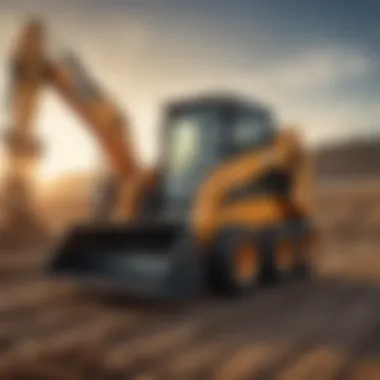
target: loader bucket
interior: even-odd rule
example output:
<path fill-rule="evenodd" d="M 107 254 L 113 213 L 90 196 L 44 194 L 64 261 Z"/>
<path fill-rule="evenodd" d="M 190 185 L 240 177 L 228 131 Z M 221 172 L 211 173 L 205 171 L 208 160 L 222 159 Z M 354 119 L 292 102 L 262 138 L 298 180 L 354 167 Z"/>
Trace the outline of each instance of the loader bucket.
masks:
<path fill-rule="evenodd" d="M 58 247 L 48 269 L 52 275 L 65 277 L 81 283 L 86 287 L 114 293 L 160 299 L 177 299 L 192 295 L 200 288 L 202 280 L 202 272 L 197 253 L 193 248 L 194 242 L 184 230 L 182 225 L 170 223 L 146 224 L 95 226 L 78 226 L 71 230 L 66 237 Z"/>

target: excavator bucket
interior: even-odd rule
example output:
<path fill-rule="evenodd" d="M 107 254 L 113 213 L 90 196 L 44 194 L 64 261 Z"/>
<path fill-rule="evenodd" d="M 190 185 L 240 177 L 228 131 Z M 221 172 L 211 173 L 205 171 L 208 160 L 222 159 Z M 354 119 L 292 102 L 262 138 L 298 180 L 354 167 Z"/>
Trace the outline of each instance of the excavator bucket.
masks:
<path fill-rule="evenodd" d="M 61 276 L 79 282 L 89 288 L 94 288 L 114 293 L 160 299 L 181 299 L 194 294 L 200 289 L 202 281 L 201 267 L 199 261 L 199 255 L 191 248 L 194 244 L 184 230 L 183 226 L 171 223 L 162 223 L 158 224 L 140 224 L 97 226 L 76 226 L 69 232 L 57 248 L 53 259 L 49 264 L 48 271 L 55 276 Z"/>

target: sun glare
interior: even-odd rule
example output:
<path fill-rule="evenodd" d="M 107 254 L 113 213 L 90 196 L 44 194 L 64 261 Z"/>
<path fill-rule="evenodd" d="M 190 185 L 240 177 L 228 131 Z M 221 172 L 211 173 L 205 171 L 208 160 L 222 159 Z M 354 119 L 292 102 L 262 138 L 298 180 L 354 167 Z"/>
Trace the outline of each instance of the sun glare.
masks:
<path fill-rule="evenodd" d="M 38 168 L 37 167 L 37 171 L 36 175 L 38 182 L 42 183 L 43 184 L 47 184 L 53 181 L 59 177 L 63 175 L 66 170 L 61 168 L 57 166 L 50 166 L 46 165 L 48 166 L 42 166 Z"/>
<path fill-rule="evenodd" d="M 62 159 L 62 157 L 56 157 L 56 159 L 46 159 L 41 162 L 38 166 L 36 170 L 36 176 L 38 180 L 41 184 L 48 184 L 59 178 L 70 174 L 71 173 L 84 172 L 93 170 L 93 165 L 89 165 L 87 162 L 81 163 L 72 163 L 69 161 Z"/>

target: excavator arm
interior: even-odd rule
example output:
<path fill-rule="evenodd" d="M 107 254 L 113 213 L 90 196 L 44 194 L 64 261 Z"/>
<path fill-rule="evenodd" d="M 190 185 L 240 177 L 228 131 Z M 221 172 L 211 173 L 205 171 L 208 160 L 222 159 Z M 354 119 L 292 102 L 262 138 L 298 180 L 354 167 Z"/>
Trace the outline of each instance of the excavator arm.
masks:
<path fill-rule="evenodd" d="M 129 126 L 126 119 L 118 109 L 105 95 L 83 67 L 78 58 L 73 55 L 64 60 L 56 62 L 50 61 L 47 66 L 49 83 L 84 122 L 94 136 L 95 136 L 110 162 L 110 166 L 115 170 L 117 175 L 122 177 L 135 175 L 139 170 L 135 157 L 134 151 L 130 137 L 124 132 L 128 131 Z"/>
<path fill-rule="evenodd" d="M 84 122 L 99 144 L 105 155 L 116 180 L 117 188 L 110 192 L 110 196 L 114 201 L 104 200 L 109 210 L 101 213 L 109 216 L 112 212 L 117 214 L 133 213 L 131 203 L 137 199 L 140 192 L 140 186 L 128 186 L 131 181 L 145 186 L 146 182 L 145 177 L 150 182 L 153 172 L 146 173 L 142 171 L 136 159 L 130 135 L 128 122 L 119 109 L 104 93 L 85 69 L 77 57 L 73 54 L 63 59 L 53 59 L 47 55 L 45 44 L 45 30 L 41 22 L 33 20 L 27 24 L 17 42 L 11 65 L 11 81 L 9 100 L 13 123 L 9 132 L 8 139 L 16 140 L 19 146 L 21 141 L 30 143 L 35 132 L 34 125 L 39 92 L 44 87 L 52 87 L 58 94 Z"/>

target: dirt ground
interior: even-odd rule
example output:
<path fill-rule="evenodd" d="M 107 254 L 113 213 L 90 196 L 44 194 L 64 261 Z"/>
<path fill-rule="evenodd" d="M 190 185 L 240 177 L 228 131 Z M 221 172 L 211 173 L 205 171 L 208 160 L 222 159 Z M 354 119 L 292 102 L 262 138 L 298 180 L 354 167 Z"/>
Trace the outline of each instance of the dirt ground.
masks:
<path fill-rule="evenodd" d="M 312 279 L 260 289 L 250 297 L 238 300 L 227 300 L 206 296 L 181 304 L 160 306 L 138 302 L 105 299 L 98 295 L 82 293 L 71 284 L 62 284 L 45 277 L 41 272 L 49 251 L 45 248 L 3 251 L 0 257 L 0 379 L 67 380 L 86 379 L 97 380 L 146 379 L 181 380 L 192 379 L 249 380 L 253 379 L 310 380 L 376 380 L 380 379 L 380 253 L 378 249 L 380 241 L 380 186 L 342 187 L 325 186 L 319 190 L 317 219 L 322 238 L 314 263 L 315 273 Z M 56 210 L 55 221 L 60 211 Z"/>

